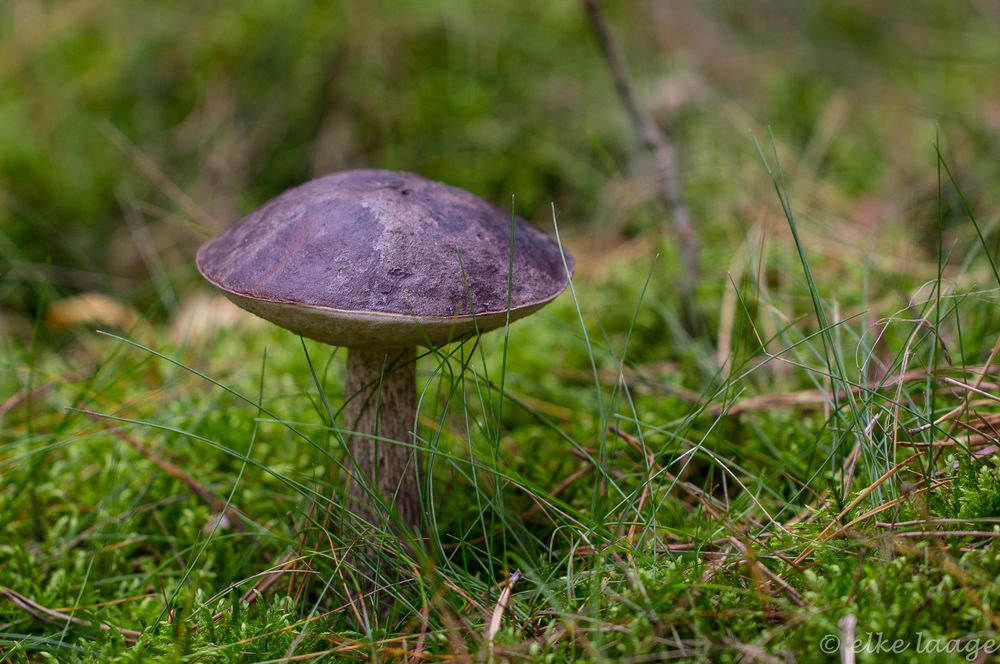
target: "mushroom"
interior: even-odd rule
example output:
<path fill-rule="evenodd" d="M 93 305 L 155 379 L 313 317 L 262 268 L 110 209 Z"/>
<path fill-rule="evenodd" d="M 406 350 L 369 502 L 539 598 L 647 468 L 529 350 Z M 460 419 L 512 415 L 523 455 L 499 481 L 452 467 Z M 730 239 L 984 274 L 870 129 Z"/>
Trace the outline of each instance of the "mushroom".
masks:
<path fill-rule="evenodd" d="M 396 512 L 402 524 L 419 533 L 418 459 L 415 443 L 416 410 L 415 347 L 435 347 L 503 326 L 539 309 L 565 290 L 574 260 L 542 231 L 465 191 L 412 174 L 379 170 L 356 170 L 324 176 L 285 192 L 199 248 L 196 261 L 201 274 L 235 304 L 299 335 L 348 349 L 345 393 L 349 448 L 366 482 L 352 481 L 348 490 L 354 508 L 370 519 L 379 513 L 373 490 Z"/>

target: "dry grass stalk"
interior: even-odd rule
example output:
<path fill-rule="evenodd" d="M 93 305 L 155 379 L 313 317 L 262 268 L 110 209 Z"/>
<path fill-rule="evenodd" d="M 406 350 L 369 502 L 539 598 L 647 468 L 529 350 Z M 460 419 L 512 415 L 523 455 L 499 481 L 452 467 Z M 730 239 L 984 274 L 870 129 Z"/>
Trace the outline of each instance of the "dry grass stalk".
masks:
<path fill-rule="evenodd" d="M 983 538 L 1000 537 L 1000 532 L 996 531 L 956 530 L 953 531 L 943 530 L 937 531 L 905 531 L 892 534 L 894 537 L 909 538 L 950 537 L 964 537 Z"/>
<path fill-rule="evenodd" d="M 758 572 L 775 584 L 779 586 L 788 598 L 797 606 L 802 607 L 806 606 L 806 602 L 792 586 L 762 563 L 753 555 L 749 547 L 735 537 L 731 537 L 727 539 L 745 558 L 747 562 L 757 568 Z"/>
<path fill-rule="evenodd" d="M 488 646 L 491 652 L 493 652 L 495 636 L 499 631 L 504 613 L 509 605 L 515 583 L 521 578 L 521 571 L 516 570 L 507 581 L 504 585 L 497 602 L 494 608 L 485 634 Z"/>
<path fill-rule="evenodd" d="M 823 541 L 831 537 L 830 533 L 845 516 L 880 486 L 914 461 L 923 456 L 924 452 L 919 451 L 894 466 L 856 496 L 817 537 L 817 541 Z M 816 547 L 808 547 L 794 560 L 794 564 L 799 565 L 814 551 Z M 842 528 L 836 531 L 841 532 Z"/>
<path fill-rule="evenodd" d="M 825 539 L 831 539 L 842 534 L 852 527 L 878 514 L 903 503 L 915 496 L 940 487 L 950 483 L 950 479 L 933 482 L 930 486 L 918 488 L 869 510 L 835 530 L 833 533 L 828 535 Z"/>
<path fill-rule="evenodd" d="M 991 351 L 985 364 L 981 367 L 976 378 L 971 387 L 976 390 L 980 389 L 985 379 L 997 357 L 1000 352 L 1000 336 Z M 916 433 L 941 424 L 947 421 L 953 420 L 959 416 L 969 408 L 968 397 L 967 400 L 958 406 L 938 418 L 932 422 L 925 424 L 910 432 Z M 956 425 L 954 423 L 948 433 L 952 433 Z"/>
<path fill-rule="evenodd" d="M 53 384 L 49 383 L 35 387 L 29 391 L 25 389 L 18 392 L 13 395 L 0 404 L 0 418 L 2 418 L 25 403 L 30 403 L 42 398 L 52 390 Z"/>

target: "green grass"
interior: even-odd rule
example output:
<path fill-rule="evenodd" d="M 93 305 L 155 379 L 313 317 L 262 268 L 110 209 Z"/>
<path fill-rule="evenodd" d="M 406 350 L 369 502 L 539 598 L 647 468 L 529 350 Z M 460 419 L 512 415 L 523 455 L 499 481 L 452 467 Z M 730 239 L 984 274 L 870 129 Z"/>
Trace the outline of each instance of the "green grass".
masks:
<path fill-rule="evenodd" d="M 0 71 L 12 81 L 0 93 L 4 150 L 0 166 L 0 661 L 504 660 L 509 661 L 820 661 L 823 639 L 846 633 L 852 615 L 857 637 L 906 641 L 905 661 L 952 661 L 1000 636 L 1000 401 L 1000 301 L 997 142 L 996 17 L 985 4 L 947 9 L 937 3 L 777 3 L 749 11 L 742 3 L 609 5 L 646 105 L 672 120 L 703 248 L 696 301 L 703 328 L 692 337 L 679 320 L 678 255 L 649 177 L 576 2 L 512 9 L 501 3 L 385 3 L 346 10 L 257 1 L 148 11 L 70 3 L 64 21 L 42 21 L 25 5 L 0 7 Z M 535 315 L 498 332 L 423 354 L 418 363 L 425 532 L 419 541 L 361 521 L 344 508 L 343 353 L 242 316 L 207 296 L 190 265 L 194 246 L 215 229 L 313 172 L 364 164 L 418 170 L 506 203 L 558 235 L 579 263 L 572 290 Z M 132 310 L 72 321 L 53 313 L 79 290 L 108 293 Z M 955 640 L 957 654 L 916 652 L 917 641 Z M 516 578 L 494 632 L 492 618 L 511 578 Z M 682 90 L 679 105 L 663 101 L 664 90 Z M 374 546 L 374 559 L 351 555 Z"/>

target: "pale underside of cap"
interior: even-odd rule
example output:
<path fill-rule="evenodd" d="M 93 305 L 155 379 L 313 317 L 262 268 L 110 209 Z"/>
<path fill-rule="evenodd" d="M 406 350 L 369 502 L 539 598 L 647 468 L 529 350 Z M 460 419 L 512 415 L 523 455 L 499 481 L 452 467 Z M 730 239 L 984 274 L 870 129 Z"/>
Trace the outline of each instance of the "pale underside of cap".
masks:
<path fill-rule="evenodd" d="M 502 327 L 508 320 L 506 311 L 467 316 L 445 317 L 426 317 L 358 311 L 348 311 L 250 298 L 222 291 L 232 302 L 252 313 L 303 336 L 333 345 L 355 348 L 386 348 L 420 346 L 435 347 L 464 339 Z M 510 310 L 509 321 L 513 322 L 538 310 L 548 302 L 542 302 Z"/>
<path fill-rule="evenodd" d="M 202 275 L 239 306 L 292 331 L 333 345 L 355 347 L 436 346 L 496 328 L 536 311 L 565 290 L 574 260 L 541 231 L 467 192 L 408 173 L 366 170 L 337 173 L 289 190 L 202 246 L 196 259 Z"/>

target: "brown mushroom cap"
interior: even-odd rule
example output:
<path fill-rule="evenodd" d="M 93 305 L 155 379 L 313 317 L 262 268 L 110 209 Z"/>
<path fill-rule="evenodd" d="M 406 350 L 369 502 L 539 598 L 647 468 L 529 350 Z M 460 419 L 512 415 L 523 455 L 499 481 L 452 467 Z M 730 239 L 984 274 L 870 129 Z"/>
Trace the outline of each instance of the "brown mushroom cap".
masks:
<path fill-rule="evenodd" d="M 334 345 L 351 347 L 432 346 L 502 326 L 507 319 L 509 290 L 510 321 L 521 318 L 547 304 L 567 287 L 567 276 L 558 245 L 543 233 L 519 218 L 513 221 L 512 275 L 508 283 L 511 260 L 511 214 L 465 191 L 412 174 L 378 170 L 353 170 L 322 177 L 287 191 L 202 246 L 196 258 L 200 273 L 239 306 L 292 331 Z M 567 265 L 573 269 L 573 259 L 566 254 Z"/>

